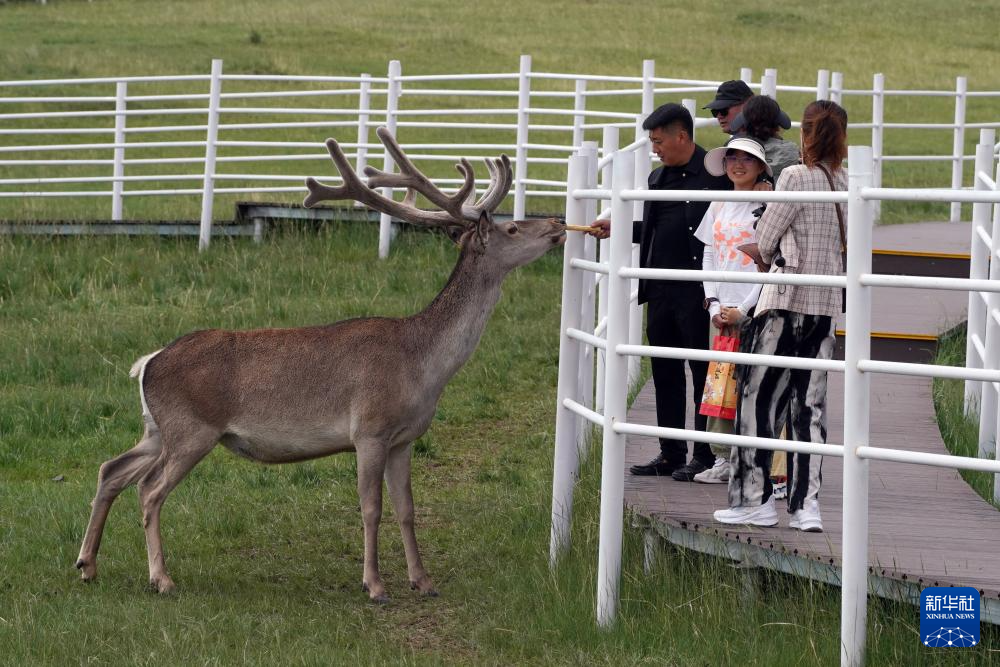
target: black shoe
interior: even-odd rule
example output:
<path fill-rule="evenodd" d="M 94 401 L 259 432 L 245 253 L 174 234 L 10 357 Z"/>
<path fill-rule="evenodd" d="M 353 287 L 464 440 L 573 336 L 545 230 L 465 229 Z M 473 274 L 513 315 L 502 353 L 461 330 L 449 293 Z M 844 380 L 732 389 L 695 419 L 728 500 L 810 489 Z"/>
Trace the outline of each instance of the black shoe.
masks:
<path fill-rule="evenodd" d="M 630 467 L 630 473 L 639 476 L 669 476 L 684 463 L 667 461 L 662 454 L 656 457 L 646 464 L 634 465 Z"/>
<path fill-rule="evenodd" d="M 692 481 L 694 476 L 706 470 L 709 467 L 695 458 L 691 462 L 676 468 L 672 473 L 672 478 L 677 481 Z"/>

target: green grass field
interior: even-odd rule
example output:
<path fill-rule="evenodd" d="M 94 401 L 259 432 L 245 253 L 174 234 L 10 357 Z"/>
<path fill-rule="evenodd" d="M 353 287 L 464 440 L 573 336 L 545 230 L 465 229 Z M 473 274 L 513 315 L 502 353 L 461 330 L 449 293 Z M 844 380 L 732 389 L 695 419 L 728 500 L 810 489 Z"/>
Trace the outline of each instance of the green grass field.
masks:
<path fill-rule="evenodd" d="M 398 3 L 307 0 L 295 3 L 241 2 L 53 2 L 44 6 L 26 2 L 0 5 L 0 79 L 31 79 L 156 74 L 208 74 L 212 58 L 223 58 L 227 74 L 385 75 L 389 59 L 401 60 L 404 75 L 456 72 L 517 72 L 519 54 L 532 54 L 534 71 L 638 76 L 644 58 L 656 59 L 658 76 L 709 79 L 736 78 L 741 67 L 751 67 L 757 80 L 768 66 L 777 68 L 779 84 L 814 85 L 818 68 L 842 71 L 846 89 L 870 89 L 874 72 L 884 72 L 888 89 L 954 89 L 956 75 L 967 75 L 970 90 L 1000 90 L 1000 55 L 992 27 L 1000 22 L 1000 8 L 966 0 L 950 8 L 947 22 L 941 21 L 939 4 L 924 0 L 902 4 L 849 1 L 819 11 L 804 1 L 773 7 L 759 3 L 711 8 L 676 2 L 565 2 L 448 3 L 437 0 Z M 98 219 L 110 216 L 109 197 L 69 199 L 0 200 L 0 219 Z M 954 100 L 934 97 L 887 97 L 886 122 L 952 122 Z M 132 219 L 198 219 L 199 197 L 126 197 L 125 215 Z M 951 154 L 951 130 L 893 130 L 885 132 L 887 154 Z M 885 186 L 950 186 L 951 163 L 895 163 L 885 165 Z M 273 131 L 226 130 L 223 140 L 284 140 L 320 143 L 330 133 L 353 142 L 355 130 L 310 129 Z M 219 163 L 218 172 L 334 175 L 328 162 Z M 947 218 L 948 205 L 886 203 L 882 209 L 885 222 Z M 404 97 L 401 107 L 512 106 L 510 98 Z M 65 166 L 9 169 L 0 166 L 0 178 L 111 174 Z M 229 101 L 226 106 L 352 106 L 351 98 Z M 0 134 L 0 144 L 108 141 L 108 135 L 40 136 Z M 110 84 L 103 89 L 63 87 L 34 89 L 0 88 L 0 95 L 114 94 Z M 218 196 L 215 218 L 230 219 L 234 200 L 252 198 L 296 202 L 300 194 Z M 997 121 L 997 98 L 969 98 L 969 122 Z M 200 174 L 200 166 L 164 164 L 129 166 L 127 174 Z M 199 148 L 129 149 L 128 158 L 196 157 L 203 152 Z M 129 117 L 129 126 L 205 123 L 203 114 L 187 116 Z M 456 141 L 455 132 L 412 128 L 402 130 L 402 141 Z M 206 83 L 167 86 L 131 85 L 130 94 L 208 91 Z M 634 113 L 635 98 L 595 98 L 587 107 Z M 854 121 L 870 121 L 870 99 L 847 95 L 844 102 Z M 464 130 L 460 141 L 512 143 L 514 134 Z M 810 95 L 782 91 L 780 101 L 796 120 Z M 532 165 L 530 177 L 564 181 L 564 166 Z M 30 156 L 111 159 L 111 150 L 66 153 L 34 153 Z M 112 118 L 45 121 L 52 127 L 78 127 L 85 122 L 113 127 Z M 562 207 L 560 197 L 533 200 L 529 210 L 552 213 Z M 531 143 L 565 143 L 565 133 L 532 133 Z M 703 130 L 698 140 L 710 148 L 725 138 L 719 130 Z M 223 122 L 274 121 L 275 116 L 229 115 Z M 455 176 L 447 162 L 426 165 L 434 176 Z M 870 144 L 869 130 L 852 130 L 850 143 Z M 219 155 L 259 154 L 261 149 L 227 147 Z M 109 184 L 63 185 L 66 190 L 108 190 Z M 159 188 L 200 187 L 200 181 L 162 182 Z M 534 87 L 572 89 L 572 82 L 535 82 Z M 966 132 L 966 154 L 973 154 L 979 131 Z M 204 132 L 184 132 L 173 139 L 204 140 Z M 224 92 L 246 91 L 249 84 L 226 82 Z M 167 139 L 169 135 L 131 135 L 129 141 Z M 133 103 L 131 108 L 158 108 L 181 103 Z M 10 119 L 8 127 L 25 128 L 39 121 Z M 16 111 L 53 110 L 53 106 L 19 105 Z M 565 153 L 535 150 L 533 156 L 565 157 Z M 677 101 L 685 95 L 660 95 L 656 102 Z M 316 120 L 315 116 L 283 116 L 279 120 Z M 697 96 L 700 106 L 712 98 L 704 93 Z M 157 186 L 130 184 L 125 189 L 144 189 Z M 533 116 L 533 122 L 551 122 L 551 117 Z M 491 122 L 513 122 L 507 115 Z M 586 138 L 601 140 L 595 129 Z M 973 167 L 966 164 L 966 184 Z"/>
<path fill-rule="evenodd" d="M 362 543 L 352 455 L 283 467 L 260 467 L 219 451 L 206 458 L 171 496 L 163 511 L 164 545 L 178 593 L 164 598 L 149 592 L 141 522 L 134 488 L 122 494 L 107 524 L 97 583 L 84 586 L 73 569 L 101 462 L 131 447 L 140 433 L 139 398 L 127 368 L 140 356 L 195 328 L 293 326 L 365 315 L 405 315 L 428 303 L 446 279 L 457 255 L 440 235 L 403 232 L 386 262 L 375 260 L 376 231 L 363 225 L 337 225 L 316 234 L 287 230 L 257 246 L 245 240 L 218 239 L 201 255 L 192 239 L 0 238 L 0 664 L 587 664 L 748 665 L 835 664 L 839 654 L 839 590 L 783 576 L 744 574 L 722 561 L 679 551 L 666 551 L 652 575 L 643 574 L 641 535 L 626 531 L 620 621 L 608 632 L 595 628 L 599 456 L 585 463 L 577 489 L 572 552 L 554 573 L 547 564 L 561 258 L 553 253 L 513 274 L 477 352 L 444 393 L 432 429 L 415 445 L 414 488 L 421 550 L 442 597 L 425 600 L 408 591 L 401 542 L 387 502 L 381 535 L 382 571 L 393 603 L 378 608 L 360 591 Z M 951 87 L 955 74 L 968 74 L 970 89 L 1000 89 L 1000 51 L 995 43 L 998 7 L 962 1 L 943 9 L 932 2 L 872 6 L 854 0 L 819 10 L 806 3 L 703 8 L 679 3 L 459 3 L 423 3 L 67 2 L 0 4 L 0 79 L 205 72 L 212 57 L 223 57 L 230 72 L 381 73 L 390 57 L 403 60 L 407 73 L 514 71 L 519 53 L 532 53 L 538 70 L 638 73 L 642 58 L 657 58 L 659 74 L 714 78 L 774 65 L 787 80 L 810 80 L 818 67 L 843 70 L 847 86 L 868 86 L 873 69 L 885 72 L 890 86 Z M 916 609 L 872 599 L 869 616 L 869 664 L 993 664 L 999 636 L 988 626 L 981 648 L 957 653 L 920 649 Z M 156 200 L 145 213 L 152 217 L 186 217 L 194 204 Z M 31 218 L 41 210 L 37 201 L 5 202 L 2 217 Z M 68 217 L 106 208 L 86 201 L 65 203 Z"/>
<path fill-rule="evenodd" d="M 777 575 L 753 575 L 756 598 L 745 598 L 746 576 L 723 561 L 670 550 L 650 577 L 643 574 L 641 535 L 626 533 L 620 621 L 610 632 L 594 627 L 599 465 L 596 455 L 585 465 L 578 489 L 572 552 L 554 574 L 547 566 L 560 261 L 554 253 L 512 275 L 478 351 L 446 390 L 430 431 L 415 445 L 414 480 L 419 538 L 442 597 L 425 600 L 408 591 L 401 545 L 388 503 L 382 530 L 382 569 L 393 603 L 376 608 L 361 591 L 361 529 L 352 455 L 281 467 L 264 467 L 235 458 L 221 449 L 200 464 L 168 500 L 163 513 L 164 545 L 178 592 L 165 598 L 148 591 L 144 541 L 134 488 L 122 493 L 106 528 L 97 583 L 84 585 L 73 569 L 100 463 L 131 446 L 140 433 L 139 400 L 127 370 L 134 359 L 186 331 L 206 327 L 287 326 L 328 321 L 369 313 L 404 315 L 426 304 L 446 278 L 456 254 L 441 236 L 404 232 L 388 262 L 374 260 L 375 229 L 345 224 L 317 234 L 286 231 L 258 247 L 247 241 L 217 241 L 208 253 L 197 254 L 193 240 L 0 238 L 0 265 L 18 267 L 0 277 L 0 359 L 0 583 L 0 642 L 3 664 L 343 664 L 728 664 L 831 664 L 838 656 L 839 590 Z M 914 608 L 871 600 L 869 647 L 872 664 L 989 664 L 996 633 L 988 628 L 982 650 L 931 655 L 919 648 Z"/>

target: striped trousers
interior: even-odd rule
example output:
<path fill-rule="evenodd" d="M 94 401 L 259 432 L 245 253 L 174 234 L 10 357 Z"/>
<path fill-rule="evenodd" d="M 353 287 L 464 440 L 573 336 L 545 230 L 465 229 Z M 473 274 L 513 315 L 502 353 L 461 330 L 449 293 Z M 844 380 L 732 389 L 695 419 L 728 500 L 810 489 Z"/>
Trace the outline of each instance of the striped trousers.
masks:
<path fill-rule="evenodd" d="M 740 400 L 737 410 L 737 430 L 742 435 L 776 439 L 787 422 L 787 439 L 805 442 L 826 443 L 827 371 L 813 371 L 761 366 L 743 366 L 740 375 Z M 832 358 L 835 342 L 834 321 L 830 316 L 809 315 L 781 310 L 769 310 L 754 320 L 751 352 L 758 354 L 824 359 Z M 730 506 L 758 506 L 768 501 L 772 492 L 769 472 L 773 451 L 763 449 L 734 447 L 731 456 L 731 472 L 728 489 Z M 806 500 L 817 498 L 821 483 L 821 456 L 790 452 L 788 459 L 788 511 L 800 510 Z"/>

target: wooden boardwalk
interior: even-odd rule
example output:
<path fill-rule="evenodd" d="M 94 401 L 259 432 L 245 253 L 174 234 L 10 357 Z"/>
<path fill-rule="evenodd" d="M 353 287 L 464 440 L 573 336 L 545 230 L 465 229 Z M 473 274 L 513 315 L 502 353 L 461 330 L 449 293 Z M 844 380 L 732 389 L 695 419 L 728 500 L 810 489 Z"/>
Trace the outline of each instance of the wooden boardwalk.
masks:
<path fill-rule="evenodd" d="M 888 462 L 870 461 L 869 557 L 870 585 L 875 594 L 916 602 L 924 586 L 972 586 L 983 592 L 982 618 L 1000 624 L 1000 512 L 982 499 L 962 480 L 956 470 Z M 625 503 L 637 521 L 675 544 L 753 564 L 838 584 L 842 534 L 842 459 L 824 457 L 820 498 L 825 533 L 804 533 L 789 528 L 783 501 L 779 501 L 779 525 L 773 528 L 729 526 L 713 522 L 712 511 L 728 507 L 726 486 L 678 482 L 668 478 L 635 477 L 626 472 L 629 465 L 648 461 L 659 452 L 656 438 L 629 436 L 626 453 Z M 871 446 L 945 454 L 946 450 L 935 419 L 930 379 L 873 374 L 871 380 Z M 918 295 L 924 307 L 914 316 L 913 304 L 886 296 L 878 319 L 888 323 L 909 321 L 923 333 L 938 333 L 964 319 L 966 292 L 938 292 Z M 843 375 L 829 373 L 828 436 L 830 443 L 843 443 Z M 639 394 L 629 412 L 629 423 L 655 424 L 655 403 L 651 382 Z M 891 234 L 907 238 L 904 226 L 895 226 Z M 954 227 L 939 226 L 939 231 L 954 235 Z M 962 235 L 968 248 L 968 225 Z"/>

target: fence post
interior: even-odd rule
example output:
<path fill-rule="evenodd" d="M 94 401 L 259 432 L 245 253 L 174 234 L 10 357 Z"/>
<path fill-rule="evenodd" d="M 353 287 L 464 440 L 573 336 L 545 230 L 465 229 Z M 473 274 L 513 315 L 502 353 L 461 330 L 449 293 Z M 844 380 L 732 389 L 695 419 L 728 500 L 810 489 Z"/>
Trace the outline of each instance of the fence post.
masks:
<path fill-rule="evenodd" d="M 629 319 L 628 342 L 632 345 L 638 345 L 642 344 L 643 309 L 636 299 L 632 299 L 631 295 L 638 290 L 639 280 L 635 278 L 629 280 Z M 630 356 L 628 362 L 628 386 L 630 391 L 635 388 L 641 375 L 642 357 L 636 356 Z M 630 267 L 640 267 L 640 245 L 636 243 L 632 247 Z"/>
<path fill-rule="evenodd" d="M 773 99 L 777 99 L 777 70 L 773 68 L 766 69 L 761 81 L 761 87 L 760 94 L 769 96 Z"/>
<path fill-rule="evenodd" d="M 751 68 L 743 67 L 740 71 L 740 80 L 741 80 L 748 84 L 752 83 L 752 78 L 753 76 Z"/>
<path fill-rule="evenodd" d="M 210 243 L 214 198 L 214 185 L 218 134 L 221 82 L 223 61 L 219 59 L 212 60 L 209 100 L 202 200 L 202 205 L 199 235 L 199 252 L 207 249 Z"/>
<path fill-rule="evenodd" d="M 371 75 L 367 73 L 362 73 L 359 88 L 359 100 L 358 123 L 356 157 L 356 174 L 363 175 L 367 164 L 369 133 L 368 129 L 369 125 L 371 107 L 370 103 Z M 361 202 L 355 202 L 355 206 L 362 206 Z"/>
<path fill-rule="evenodd" d="M 991 256 L 992 264 L 997 264 L 997 254 L 1000 247 L 1000 204 L 993 204 L 992 236 L 993 248 Z M 994 475 L 994 485 L 993 498 L 995 503 L 1000 503 L 1000 475 Z M 1000 192 L 1000 161 L 999 159 L 994 176 L 994 192 Z M 1000 406 L 998 406 L 997 420 L 994 425 L 994 439 L 1000 430 Z M 994 442 L 995 451 L 994 458 L 1000 461 L 1000 447 L 996 447 L 996 442 Z M 992 307 L 988 314 L 991 320 L 995 320 L 997 313 Z M 992 147 L 995 137 L 991 132 L 989 142 Z M 1000 303 L 1000 298 L 996 298 L 996 302 Z"/>
<path fill-rule="evenodd" d="M 125 132 L 126 122 L 126 110 L 127 82 L 121 81 L 116 83 L 115 121 L 114 142 L 116 146 L 113 155 L 113 173 L 112 200 L 112 221 L 117 222 L 123 220 L 123 199 L 124 181 L 120 180 L 124 175 L 124 164 L 126 136 Z"/>
<path fill-rule="evenodd" d="M 570 261 L 582 255 L 584 245 L 583 234 L 568 233 L 563 252 L 562 294 L 556 415 L 550 545 L 550 566 L 554 568 L 560 555 L 568 549 L 570 542 L 574 484 L 578 473 L 579 453 L 576 438 L 577 416 L 563 405 L 566 399 L 578 397 L 578 382 L 582 343 L 566 335 L 569 328 L 578 328 L 584 276 L 588 275 L 571 267 Z M 586 225 L 584 201 L 573 198 L 573 191 L 586 187 L 587 156 L 577 154 L 569 157 L 565 212 L 567 224 Z"/>
<path fill-rule="evenodd" d="M 642 112 L 641 117 L 636 119 L 635 140 L 647 137 L 647 132 L 642 126 L 645 119 L 651 114 L 654 109 L 655 88 L 653 80 L 655 73 L 655 61 L 651 59 L 645 59 L 642 65 L 642 75 L 643 81 L 641 106 Z M 645 148 L 639 148 L 634 153 L 633 159 L 635 163 L 633 184 L 636 189 L 647 189 L 647 177 L 649 170 L 649 150 Z M 642 217 L 643 202 L 638 200 L 633 203 L 633 220 L 638 220 Z"/>
<path fill-rule="evenodd" d="M 655 78 L 655 60 L 647 59 L 642 62 L 642 95 L 641 106 L 642 114 L 644 118 L 654 111 L 655 97 L 655 83 L 653 79 Z"/>
<path fill-rule="evenodd" d="M 388 67 L 387 76 L 386 127 L 396 137 L 398 103 L 401 91 L 400 87 L 401 65 L 399 60 L 390 60 Z M 378 256 L 381 260 L 387 258 L 395 231 L 391 215 L 383 212 L 380 216 Z M 388 150 L 384 150 L 383 171 L 389 173 L 393 171 L 394 161 Z M 381 191 L 382 196 L 393 198 L 393 189 L 385 186 Z"/>
<path fill-rule="evenodd" d="M 955 123 L 953 146 L 952 189 L 961 189 L 963 180 L 964 162 L 964 148 L 967 93 L 967 77 L 961 76 L 956 78 Z M 961 202 L 952 202 L 950 213 L 950 221 L 957 222 L 961 220 Z"/>
<path fill-rule="evenodd" d="M 595 410 L 603 413 L 604 405 L 604 391 L 606 352 L 602 350 L 596 350 L 597 355 L 595 389 Z M 619 128 L 610 125 L 603 128 L 602 145 L 602 158 L 606 158 L 616 152 L 619 146 Z M 607 276 L 601 275 L 598 285 L 598 322 L 606 322 L 608 312 L 607 293 Z M 601 171 L 601 189 L 610 189 L 612 182 L 612 164 L 609 160 Z M 609 262 L 610 242 L 607 238 L 599 242 L 599 260 L 605 263 Z M 604 209 L 605 205 L 610 206 L 610 200 L 605 200 L 600 203 L 600 209 Z"/>
<path fill-rule="evenodd" d="M 628 184 L 633 182 L 635 161 L 629 156 L 618 152 L 613 159 L 613 174 L 611 232 L 611 254 L 609 263 L 608 290 L 609 312 L 607 334 L 607 350 L 601 488 L 600 524 L 596 615 L 599 626 L 609 627 L 617 615 L 622 552 L 625 436 L 616 432 L 613 427 L 618 422 L 625 421 L 627 413 L 627 358 L 617 353 L 617 346 L 626 343 L 628 331 L 629 280 L 620 276 L 619 269 L 628 264 L 632 245 L 632 205 L 620 196 Z"/>
<path fill-rule="evenodd" d="M 648 176 L 650 169 L 650 153 L 648 142 L 636 148 L 631 157 L 634 163 L 632 182 L 634 189 L 648 189 Z M 645 117 L 640 117 L 636 119 L 635 134 L 635 140 L 648 139 L 648 132 L 642 128 Z M 633 220 L 642 220 L 644 202 L 640 200 L 632 201 Z"/>
<path fill-rule="evenodd" d="M 843 73 L 834 71 L 831 75 L 829 98 L 830 100 L 838 104 L 842 104 L 843 78 Z"/>
<path fill-rule="evenodd" d="M 589 345 L 584 345 L 579 366 L 579 380 L 578 393 L 574 400 L 589 408 L 593 407 L 594 391 L 594 363 L 597 349 Z M 588 333 L 594 333 L 595 321 L 596 275 L 588 272 L 583 274 L 583 290 L 579 323 L 579 328 Z M 582 144 L 579 152 L 587 158 L 584 188 L 596 188 L 597 142 L 587 141 Z M 597 239 L 589 235 L 584 235 L 583 258 L 589 261 L 597 261 Z M 584 224 L 588 226 L 596 217 L 596 201 L 588 198 L 584 203 Z M 582 420 L 578 420 L 580 427 L 577 438 L 581 451 L 586 447 L 587 423 Z"/>
<path fill-rule="evenodd" d="M 820 69 L 822 70 L 818 70 L 817 81 L 817 87 L 816 100 L 826 100 L 829 98 L 830 90 L 830 70 Z"/>
<path fill-rule="evenodd" d="M 529 117 L 531 74 L 531 66 L 532 60 L 530 55 L 520 55 L 517 121 L 514 184 L 514 197 L 513 218 L 518 220 L 525 218 L 526 204 L 526 185 L 524 181 L 527 177 L 527 146 L 529 138 Z"/>
<path fill-rule="evenodd" d="M 857 456 L 856 447 L 869 445 L 870 399 L 870 383 L 868 375 L 859 370 L 858 362 L 870 358 L 871 314 L 871 288 L 860 284 L 860 275 L 871 272 L 873 213 L 871 204 L 862 198 L 860 189 L 871 186 L 873 179 L 872 150 L 864 146 L 849 146 L 849 162 L 848 237 L 852 240 L 848 247 L 847 268 L 847 311 L 846 318 L 843 480 L 843 525 L 841 630 L 841 665 L 859 667 L 864 664 L 867 608 L 868 526 L 868 461 Z"/>
<path fill-rule="evenodd" d="M 584 114 L 579 112 L 585 111 L 586 105 L 586 98 L 587 80 L 578 78 L 575 82 L 574 111 L 578 113 L 576 113 L 573 118 L 572 147 L 577 148 L 581 146 L 584 139 L 585 133 L 583 127 L 585 120 Z"/>
<path fill-rule="evenodd" d="M 980 416 L 978 446 L 978 456 L 984 458 L 994 453 L 996 445 L 998 408 L 998 394 L 992 381 L 981 382 Z M 985 325 L 984 345 L 985 355 L 982 361 L 982 368 L 994 370 L 1000 368 L 1000 327 L 991 313 L 1000 306 L 1000 297 L 989 291 L 986 295 L 985 309 L 979 308 L 983 313 L 976 322 Z M 977 176 L 981 171 L 991 177 L 993 173 L 993 143 L 988 131 L 983 129 L 980 142 L 977 146 L 973 182 L 974 190 L 981 191 L 989 189 Z M 992 206 L 988 203 L 974 203 L 972 213 L 973 237 L 978 227 L 985 230 L 990 222 Z M 992 238 L 988 276 L 990 280 L 1000 280 L 1000 264 L 995 254 L 1000 245 L 1000 240 L 996 235 L 1000 230 L 996 224 L 991 227 Z M 982 293 L 969 292 L 970 304 L 967 332 L 972 330 L 973 311 L 971 307 L 973 299 L 982 303 Z M 974 238 L 971 252 L 983 254 L 980 240 Z"/>
<path fill-rule="evenodd" d="M 687 98 L 683 98 L 681 104 L 690 114 L 693 121 L 696 119 L 697 111 L 697 103 L 695 99 Z M 697 134 L 697 129 L 693 122 L 692 127 L 692 141 L 694 141 Z"/>
<path fill-rule="evenodd" d="M 872 128 L 873 174 L 873 187 L 882 187 L 883 162 L 884 105 L 885 99 L 884 91 L 885 87 L 884 76 L 881 72 L 873 75 L 872 106 Z M 876 223 L 880 218 L 881 204 L 879 200 L 875 205 L 874 212 Z"/>
<path fill-rule="evenodd" d="M 968 295 L 966 351 L 966 367 L 971 368 L 984 368 L 985 360 L 979 352 L 979 347 L 986 344 L 988 311 L 983 300 L 978 292 L 970 291 Z M 989 205 L 974 204 L 973 209 L 973 219 L 971 227 L 970 254 L 970 279 L 985 279 L 990 275 L 991 257 L 988 249 L 982 247 L 982 241 L 976 229 L 981 228 L 985 229 L 989 218 Z M 978 414 L 982 417 L 983 401 L 993 388 L 989 382 L 966 380 L 964 384 L 964 397 L 963 404 L 965 415 L 972 416 Z M 984 170 L 989 174 L 992 170 L 992 146 L 988 160 L 980 155 L 980 148 L 977 147 L 975 170 L 975 175 Z M 979 437 L 979 457 L 986 456 L 983 439 Z M 991 137 L 985 129 L 980 139 L 992 145 Z M 974 176 L 974 188 L 980 188 L 978 178 Z"/>

